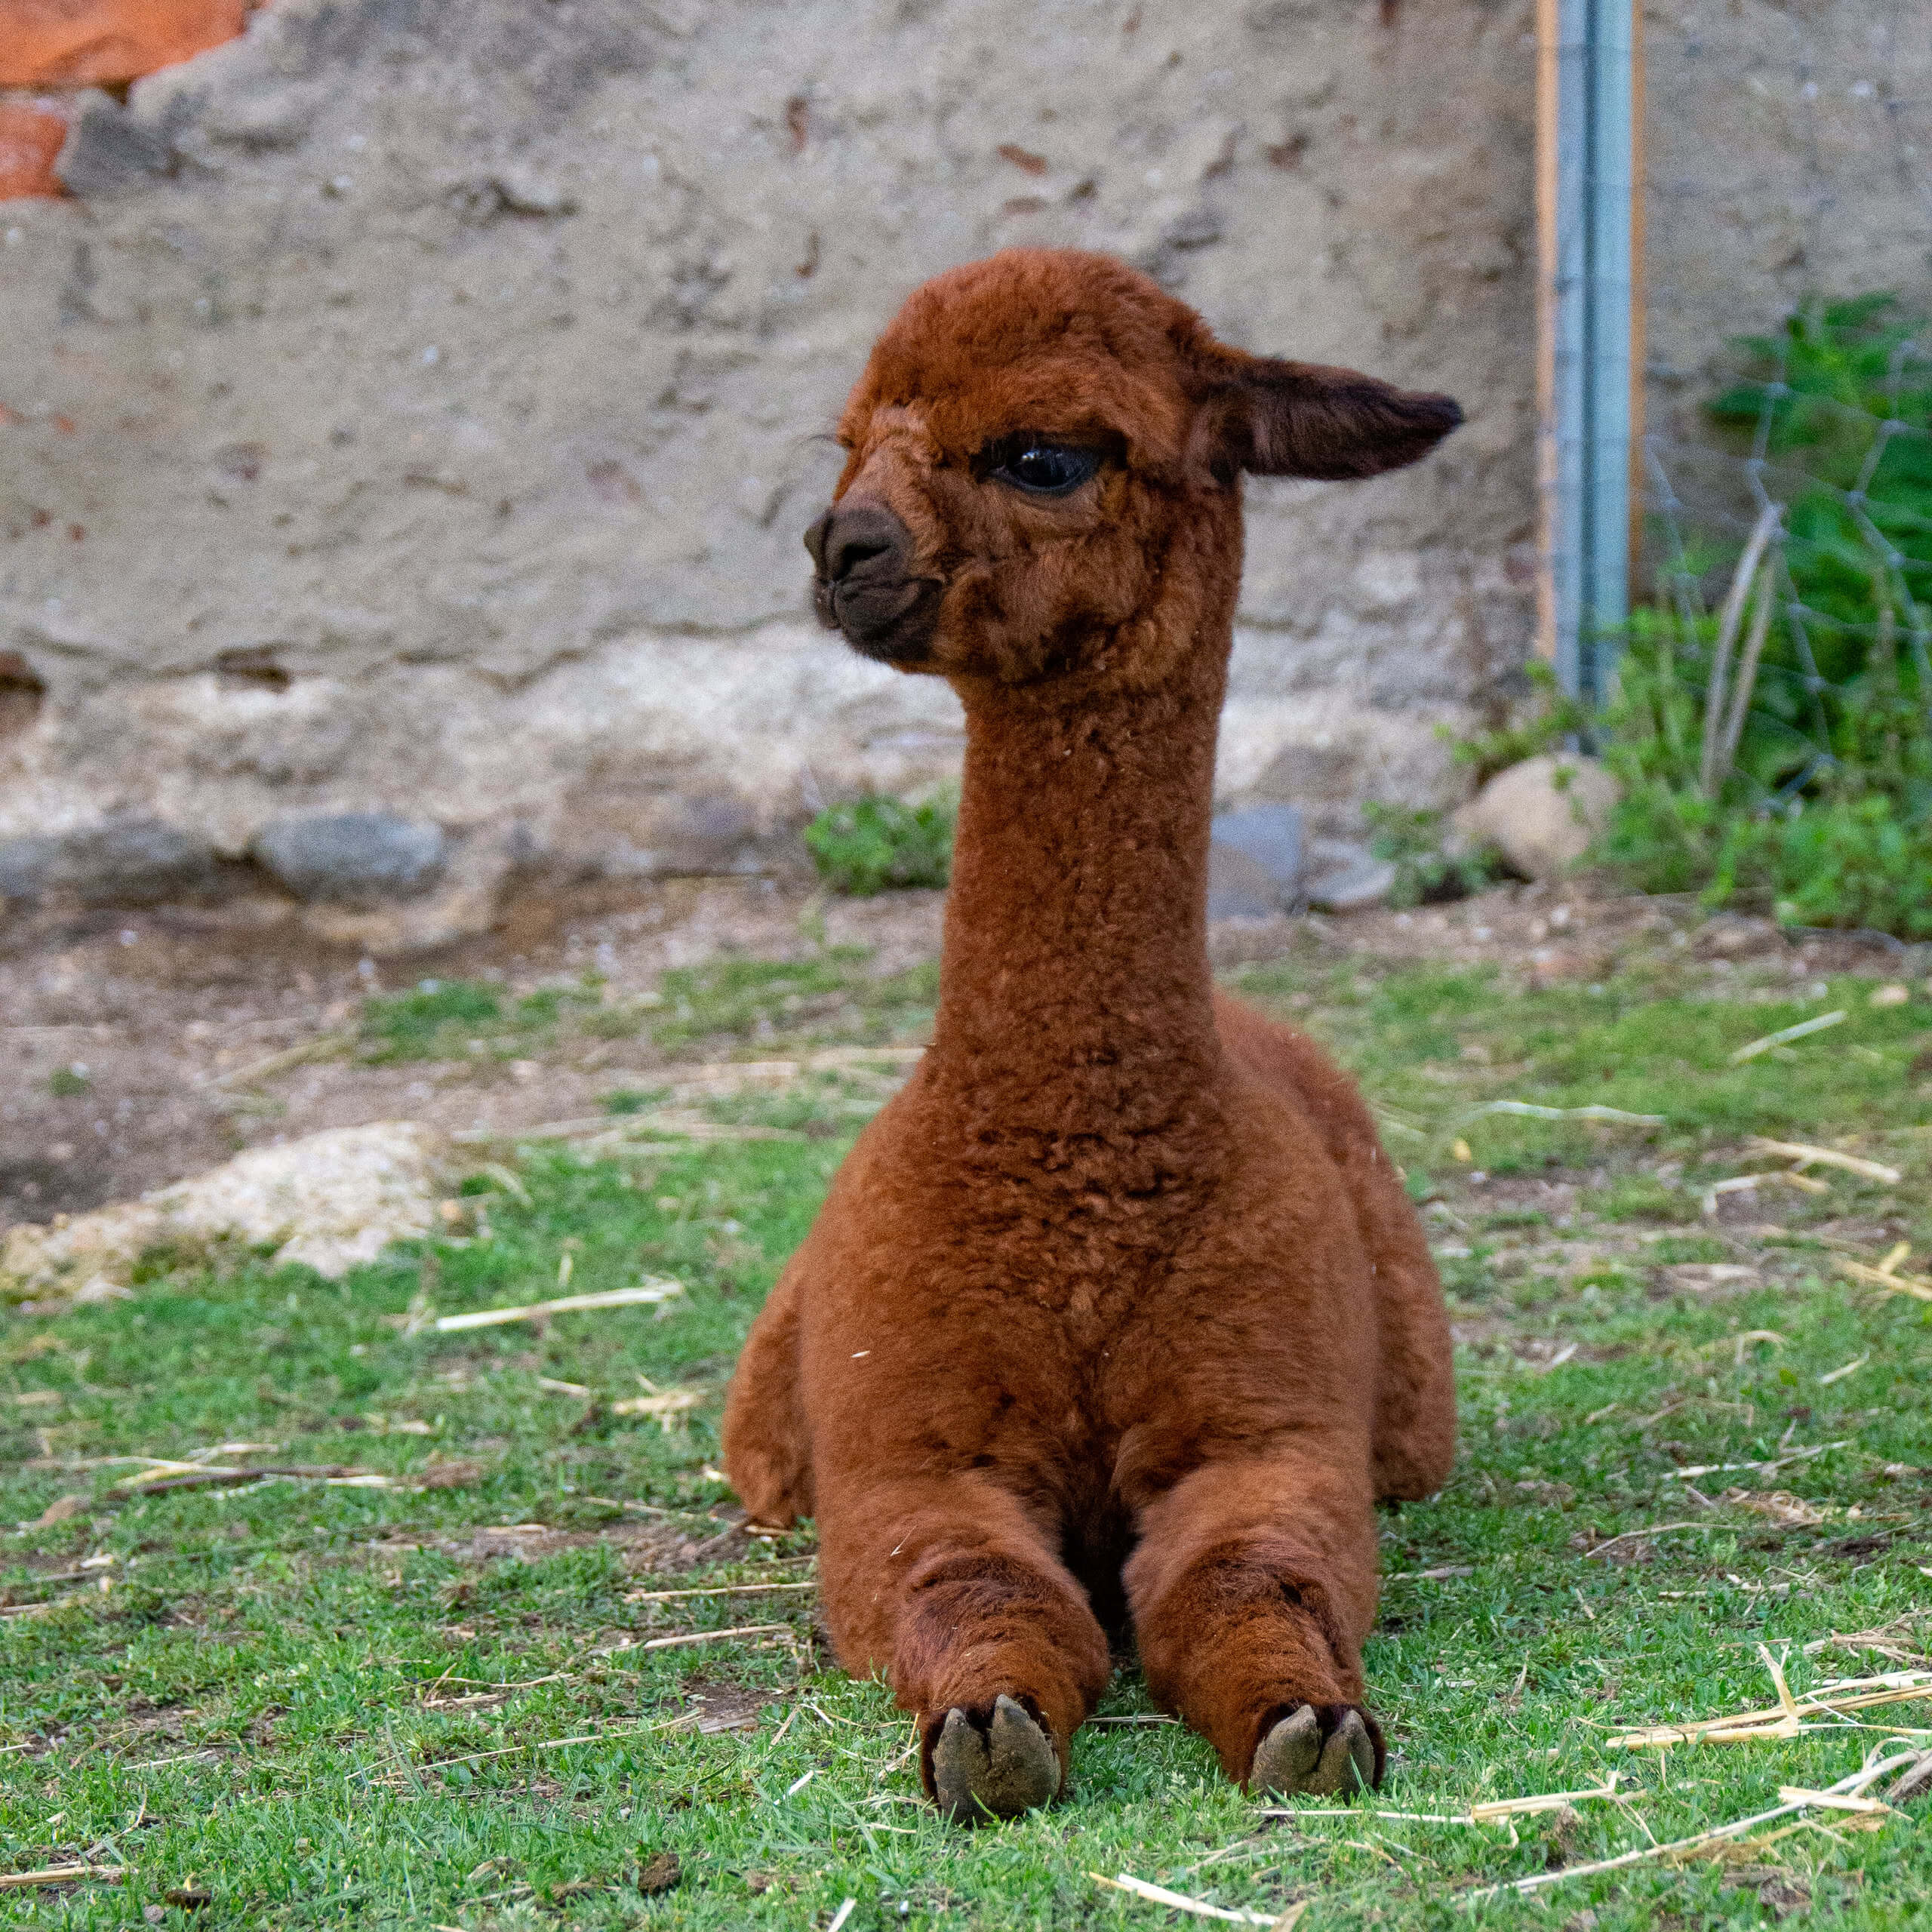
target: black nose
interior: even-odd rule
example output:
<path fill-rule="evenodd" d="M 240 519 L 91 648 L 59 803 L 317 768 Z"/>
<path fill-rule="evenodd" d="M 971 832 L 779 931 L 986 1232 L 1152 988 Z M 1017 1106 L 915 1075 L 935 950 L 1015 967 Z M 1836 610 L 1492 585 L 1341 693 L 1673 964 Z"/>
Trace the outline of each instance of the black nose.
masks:
<path fill-rule="evenodd" d="M 862 502 L 835 505 L 811 525 L 804 540 L 820 579 L 829 586 L 837 585 L 862 565 L 875 558 L 902 556 L 909 546 L 909 534 L 897 516 L 881 503 Z"/>

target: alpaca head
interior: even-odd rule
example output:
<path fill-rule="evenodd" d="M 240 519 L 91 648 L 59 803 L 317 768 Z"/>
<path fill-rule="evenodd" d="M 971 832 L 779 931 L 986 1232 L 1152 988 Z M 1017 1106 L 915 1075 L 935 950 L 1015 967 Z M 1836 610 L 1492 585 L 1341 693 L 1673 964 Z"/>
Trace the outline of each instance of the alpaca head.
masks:
<path fill-rule="evenodd" d="M 831 507 L 808 534 L 819 615 L 863 653 L 907 669 L 1020 682 L 1089 665 L 1158 676 L 1232 610 L 1239 566 L 1239 479 L 1242 472 L 1332 478 L 1361 478 L 1415 461 L 1460 423 L 1460 410 L 1446 396 L 1404 392 L 1353 371 L 1256 357 L 1217 342 L 1196 315 L 1145 277 L 1108 257 L 1071 251 L 1014 251 L 943 274 L 916 291 L 883 334 L 845 408 L 838 432 L 848 459 Z"/>

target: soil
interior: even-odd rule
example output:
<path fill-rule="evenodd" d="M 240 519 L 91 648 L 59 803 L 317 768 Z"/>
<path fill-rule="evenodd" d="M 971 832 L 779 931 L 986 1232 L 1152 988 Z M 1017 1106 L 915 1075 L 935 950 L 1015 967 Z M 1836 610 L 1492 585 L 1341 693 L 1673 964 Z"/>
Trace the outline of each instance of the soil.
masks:
<path fill-rule="evenodd" d="M 729 953 L 772 959 L 811 952 L 819 921 L 827 942 L 871 946 L 877 971 L 894 972 L 937 955 L 944 894 L 903 892 L 869 900 L 832 900 L 771 880 L 691 881 L 517 903 L 490 935 L 435 953 L 383 962 L 235 929 L 214 913 L 179 907 L 0 924 L 0 1227 L 91 1209 L 208 1169 L 245 1148 L 386 1118 L 419 1119 L 448 1129 L 515 1129 L 596 1111 L 600 1093 L 672 1063 L 648 1037 L 614 1041 L 571 1036 L 528 1059 L 373 1065 L 325 1058 L 247 1081 L 237 1078 L 258 1061 L 354 1023 L 365 998 L 432 978 L 495 978 L 517 994 L 599 972 L 611 1000 L 651 993 L 661 972 Z M 1745 968 L 1774 966 L 1801 982 L 1835 972 L 1924 973 L 1926 964 L 1875 935 L 1809 935 L 1794 942 L 1764 919 L 1703 915 L 1690 903 L 1614 895 L 1584 883 L 1506 886 L 1457 903 L 1408 911 L 1218 922 L 1210 943 L 1221 969 L 1314 944 L 1333 955 L 1495 965 L 1524 981 L 1603 978 L 1645 952 L 1666 952 L 1714 983 Z"/>

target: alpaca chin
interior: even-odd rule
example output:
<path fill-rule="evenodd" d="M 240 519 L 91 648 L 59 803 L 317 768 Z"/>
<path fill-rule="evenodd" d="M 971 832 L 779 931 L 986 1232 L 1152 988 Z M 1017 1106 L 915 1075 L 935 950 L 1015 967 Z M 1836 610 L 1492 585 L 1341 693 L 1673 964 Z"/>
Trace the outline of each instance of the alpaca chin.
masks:
<path fill-rule="evenodd" d="M 840 632 L 854 650 L 867 657 L 910 672 L 932 668 L 930 660 L 943 586 L 932 580 L 898 578 L 889 581 L 847 582 L 834 589 L 815 585 L 814 606 L 823 623 Z"/>

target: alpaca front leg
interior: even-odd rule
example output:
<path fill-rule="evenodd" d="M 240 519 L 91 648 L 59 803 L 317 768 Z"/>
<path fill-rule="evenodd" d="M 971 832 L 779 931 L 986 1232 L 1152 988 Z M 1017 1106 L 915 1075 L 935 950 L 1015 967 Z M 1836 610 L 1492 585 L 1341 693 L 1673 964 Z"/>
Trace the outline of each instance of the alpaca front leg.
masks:
<path fill-rule="evenodd" d="M 1091 1711 L 1110 1673 L 1107 1643 L 1084 1595 L 1041 1532 L 1013 1497 L 975 1474 L 878 1484 L 821 1503 L 821 1567 L 826 1614 L 840 1660 L 856 1674 L 879 1671 L 920 1724 L 924 1789 L 948 1815 L 961 1823 L 1012 1816 L 1051 1801 L 1064 1786 L 1070 1736 Z"/>
<path fill-rule="evenodd" d="M 1199 1467 L 1143 1512 L 1140 1540 L 1124 1573 L 1149 1690 L 1214 1745 L 1229 1777 L 1257 1791 L 1345 1793 L 1379 1783 L 1385 1756 L 1379 1728 L 1364 1706 L 1359 1647 L 1374 1619 L 1377 1551 L 1367 1443 L 1322 1438 L 1247 1460 Z"/>

